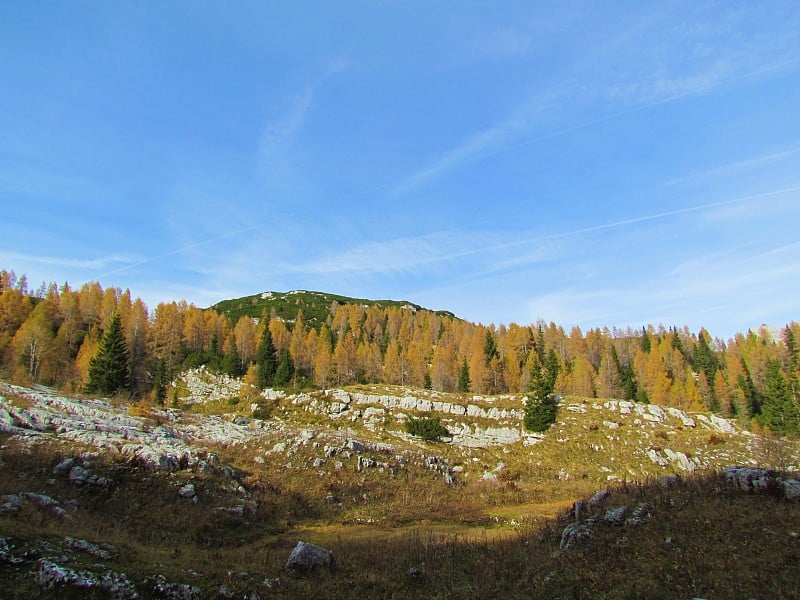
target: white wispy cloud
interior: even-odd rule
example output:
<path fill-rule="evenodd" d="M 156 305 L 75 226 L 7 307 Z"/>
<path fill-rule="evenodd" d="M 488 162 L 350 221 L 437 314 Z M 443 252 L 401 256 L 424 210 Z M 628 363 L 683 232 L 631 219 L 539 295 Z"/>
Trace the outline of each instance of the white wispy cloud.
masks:
<path fill-rule="evenodd" d="M 260 168 L 265 174 L 286 169 L 283 163 L 287 149 L 301 129 L 314 103 L 315 95 L 320 87 L 331 77 L 345 69 L 347 65 L 343 59 L 335 59 L 325 66 L 323 70 L 304 85 L 301 90 L 292 97 L 287 108 L 281 113 L 271 118 L 259 136 L 258 145 L 258 153 Z"/>
<path fill-rule="evenodd" d="M 398 238 L 390 240 L 357 245 L 343 252 L 327 255 L 323 258 L 290 266 L 290 270 L 311 275 L 359 274 L 374 274 L 412 271 L 421 267 L 429 267 L 473 255 L 476 247 L 486 247 L 486 241 L 490 236 L 486 234 L 467 234 L 463 232 L 438 232 L 419 236 Z"/>
<path fill-rule="evenodd" d="M 137 255 L 118 254 L 91 258 L 75 258 L 24 254 L 0 250 L 0 260 L 8 264 L 29 265 L 38 265 L 50 267 L 60 267 L 72 269 L 81 269 L 93 271 L 106 269 L 115 265 L 129 265 L 138 263 L 142 258 Z"/>
<path fill-rule="evenodd" d="M 689 97 L 706 94 L 721 87 L 745 80 L 762 78 L 797 69 L 800 64 L 800 34 L 788 26 L 783 34 L 767 37 L 758 33 L 744 39 L 733 37 L 732 32 L 741 30 L 741 21 L 747 18 L 746 11 L 731 13 L 730 22 L 717 23 L 712 19 L 687 27 L 683 16 L 667 15 L 658 10 L 640 16 L 638 22 L 609 36 L 606 45 L 580 55 L 560 79 L 545 89 L 535 88 L 515 109 L 497 119 L 495 123 L 464 136 L 463 140 L 407 177 L 395 188 L 399 191 L 407 191 L 458 168 L 465 163 L 540 142 L 621 118 L 636 112 Z M 518 29 L 496 31 L 487 38 L 497 50 L 525 50 L 526 34 Z M 582 119 L 576 115 L 592 115 L 598 116 Z M 565 117 L 571 120 L 554 126 Z M 619 63 L 625 65 L 624 70 L 618 70 Z M 595 103 L 587 109 L 586 101 Z"/>
<path fill-rule="evenodd" d="M 772 325 L 783 325 L 771 321 L 794 311 L 800 288 L 800 242 L 754 251 L 748 247 L 715 252 L 680 263 L 668 272 L 633 281 L 622 280 L 616 287 L 586 288 L 576 285 L 569 285 L 557 290 L 535 296 L 528 303 L 528 316 L 531 322 L 541 318 L 563 324 L 577 324 L 585 328 L 598 326 L 639 327 L 646 324 L 681 325 L 688 324 L 693 330 L 703 326 L 709 327 L 712 334 L 727 337 L 766 322 Z M 726 330 L 720 330 L 718 319 L 725 320 Z"/>
<path fill-rule="evenodd" d="M 800 152 L 800 146 L 790 148 L 724 164 L 678 178 L 673 179 L 665 183 L 665 186 L 676 186 L 689 183 L 695 183 L 704 182 L 724 177 L 728 177 L 760 167 L 772 163 L 780 162 L 790 158 L 796 157 Z"/>
<path fill-rule="evenodd" d="M 767 198 L 800 192 L 800 185 L 792 187 L 653 213 L 547 234 L 524 232 L 510 233 L 506 231 L 471 231 L 465 230 L 431 233 L 422 235 L 358 244 L 339 252 L 325 252 L 325 258 L 285 265 L 285 269 L 291 272 L 311 275 L 360 274 L 381 274 L 409 272 L 419 269 L 436 269 L 453 262 L 469 260 L 472 276 L 512 269 L 523 268 L 543 261 L 556 259 L 564 245 L 559 242 L 588 235 L 696 213 L 702 213 L 725 207 L 752 204 Z"/>

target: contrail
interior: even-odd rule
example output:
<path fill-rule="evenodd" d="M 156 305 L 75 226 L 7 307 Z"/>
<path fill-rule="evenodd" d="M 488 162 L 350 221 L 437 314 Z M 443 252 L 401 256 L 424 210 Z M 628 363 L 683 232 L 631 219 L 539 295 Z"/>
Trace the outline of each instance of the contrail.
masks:
<path fill-rule="evenodd" d="M 800 184 L 792 187 L 749 195 L 733 199 L 708 203 L 647 215 L 612 222 L 539 237 L 500 244 L 486 248 L 475 249 L 468 252 L 470 254 L 496 249 L 503 249 L 521 245 L 570 237 L 593 232 L 621 227 L 628 225 L 644 222 L 657 220 L 673 216 L 706 210 L 723 206 L 746 202 L 757 199 L 793 192 L 800 191 Z"/>
<path fill-rule="evenodd" d="M 222 240 L 234 237 L 250 231 L 262 228 L 263 224 L 258 224 L 241 229 L 236 230 L 187 245 L 157 256 L 144 259 L 140 261 L 128 264 L 100 275 L 98 277 L 104 277 L 122 272 L 172 256 L 183 253 L 195 248 L 200 247 Z"/>
<path fill-rule="evenodd" d="M 555 138 L 586 128 L 616 120 L 647 109 L 711 90 L 773 71 L 777 71 L 787 66 L 797 64 L 800 59 L 795 57 L 738 75 L 732 76 L 704 86 L 700 89 L 696 88 L 673 94 L 669 96 L 655 99 L 609 115 L 585 121 L 514 142 L 508 142 L 493 150 L 479 150 L 455 160 L 449 161 L 445 158 L 438 160 L 431 166 L 391 184 L 383 184 L 370 189 L 366 193 L 371 193 L 385 188 L 406 189 L 417 186 L 422 182 L 462 163 L 494 156 L 529 145 Z M 459 148 L 446 153 L 445 157 L 457 154 Z"/>

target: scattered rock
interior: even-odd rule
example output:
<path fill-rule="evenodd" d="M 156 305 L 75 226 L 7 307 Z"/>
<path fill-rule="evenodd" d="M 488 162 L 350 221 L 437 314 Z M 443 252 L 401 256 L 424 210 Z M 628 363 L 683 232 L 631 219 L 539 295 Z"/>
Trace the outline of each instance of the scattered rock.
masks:
<path fill-rule="evenodd" d="M 658 478 L 659 485 L 664 488 L 674 487 L 678 485 L 682 482 L 682 478 L 677 474 L 673 475 L 663 475 Z"/>
<path fill-rule="evenodd" d="M 21 558 L 15 557 L 12 553 L 12 547 L 7 538 L 3 537 L 0 537 L 0 562 L 13 565 L 21 564 L 25 560 Z"/>
<path fill-rule="evenodd" d="M 692 472 L 696 469 L 696 465 L 682 452 L 675 452 L 669 449 L 664 449 L 664 453 L 670 461 L 674 463 L 682 470 L 688 472 Z"/>
<path fill-rule="evenodd" d="M 23 505 L 27 501 L 33 502 L 44 508 L 49 508 L 54 515 L 61 518 L 70 518 L 66 512 L 60 505 L 58 501 L 47 495 L 28 492 L 21 492 L 18 494 L 6 495 L 0 496 L 0 501 L 4 502 L 0 507 L 0 513 L 10 513 L 17 512 Z"/>
<path fill-rule="evenodd" d="M 50 559 L 43 558 L 38 560 L 34 576 L 36 583 L 47 589 L 51 589 L 55 586 L 64 586 L 87 590 L 99 590 L 108 593 L 112 598 L 122 600 L 133 600 L 139 598 L 136 590 L 124 574 L 112 572 L 106 572 L 99 576 L 87 571 L 79 571 L 62 566 Z"/>
<path fill-rule="evenodd" d="M 560 548 L 565 550 L 583 541 L 592 537 L 593 533 L 588 522 L 575 522 L 566 526 L 562 533 L 560 545 Z"/>
<path fill-rule="evenodd" d="M 628 507 L 622 506 L 610 509 L 606 511 L 603 517 L 603 521 L 608 524 L 620 526 L 624 525 L 629 512 Z"/>
<path fill-rule="evenodd" d="M 111 479 L 94 475 L 89 471 L 78 464 L 74 464 L 69 471 L 68 480 L 75 485 L 86 485 L 100 487 L 106 487 L 114 483 Z"/>
<path fill-rule="evenodd" d="M 723 476 L 728 483 L 739 489 L 749 493 L 758 492 L 762 493 L 772 491 L 781 495 L 787 500 L 791 501 L 800 500 L 800 481 L 786 477 L 780 472 L 766 469 L 749 467 L 729 467 L 723 471 Z"/>
<path fill-rule="evenodd" d="M 196 498 L 196 490 L 194 484 L 190 482 L 188 482 L 181 487 L 178 491 L 178 495 L 183 498 L 192 499 Z"/>
<path fill-rule="evenodd" d="M 594 494 L 588 501 L 587 506 L 589 510 L 595 509 L 600 505 L 610 496 L 610 492 L 606 489 L 602 489 Z"/>
<path fill-rule="evenodd" d="M 625 526 L 637 526 L 641 525 L 650 517 L 653 506 L 648 503 L 643 503 L 636 506 L 629 514 L 625 521 Z"/>
<path fill-rule="evenodd" d="M 669 465 L 669 461 L 662 456 L 656 449 L 651 448 L 646 451 L 646 456 L 655 464 L 659 466 L 665 467 Z"/>
<path fill-rule="evenodd" d="M 779 473 L 776 471 L 758 468 L 744 467 L 729 467 L 723 471 L 723 476 L 728 483 L 748 493 L 759 492 L 764 492 L 771 488 L 777 488 L 778 485 Z"/>
<path fill-rule="evenodd" d="M 69 457 L 64 459 L 57 464 L 53 469 L 52 474 L 59 476 L 69 473 L 73 466 L 75 462 L 74 458 Z"/>
<path fill-rule="evenodd" d="M 300 540 L 293 550 L 285 566 L 285 569 L 297 573 L 305 573 L 321 567 L 331 569 L 333 565 L 333 556 L 331 552 L 319 546 L 301 541 Z"/>
<path fill-rule="evenodd" d="M 155 579 L 153 590 L 153 594 L 158 598 L 164 598 L 168 600 L 200 600 L 201 596 L 198 588 L 189 584 L 184 584 L 169 582 L 162 576 L 158 575 Z"/>
<path fill-rule="evenodd" d="M 65 546 L 75 549 L 100 559 L 103 560 L 111 560 L 111 552 L 107 549 L 105 549 L 82 539 L 78 539 L 70 537 L 65 537 L 64 542 Z M 113 549 L 113 547 L 107 546 L 107 548 Z"/>
<path fill-rule="evenodd" d="M 274 577 L 276 578 L 264 578 L 263 585 L 269 589 L 273 589 L 281 587 L 282 584 L 280 578 Z"/>
<path fill-rule="evenodd" d="M 800 499 L 800 481 L 792 479 L 782 481 L 784 497 L 788 500 L 792 501 Z"/>

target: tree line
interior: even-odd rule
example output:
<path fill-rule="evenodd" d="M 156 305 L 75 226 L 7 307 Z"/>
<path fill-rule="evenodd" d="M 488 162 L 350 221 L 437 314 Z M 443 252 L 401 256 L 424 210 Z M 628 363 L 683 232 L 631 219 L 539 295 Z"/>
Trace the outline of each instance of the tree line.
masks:
<path fill-rule="evenodd" d="M 124 341 L 126 370 L 120 387 L 129 395 L 163 401 L 167 383 L 182 369 L 199 366 L 242 377 L 257 387 L 325 388 L 360 383 L 382 383 L 477 394 L 527 393 L 542 400 L 552 392 L 583 397 L 616 398 L 676 407 L 690 411 L 710 410 L 729 417 L 754 418 L 775 430 L 800 432 L 798 324 L 793 322 L 775 334 L 764 328 L 739 334 L 726 341 L 711 337 L 710 332 L 649 325 L 641 329 L 565 329 L 553 323 L 483 325 L 428 311 L 392 306 L 387 307 L 332 303 L 324 322 L 315 327 L 307 326 L 301 310 L 292 322 L 265 313 L 257 319 L 242 316 L 234 322 L 223 314 L 179 301 L 161 303 L 152 311 L 129 291 L 88 282 L 77 289 L 53 283 L 30 291 L 25 278 L 0 270 L 0 376 L 17 381 L 49 385 L 72 391 L 103 390 L 97 379 L 99 351 L 107 352 L 108 332 L 118 327 L 115 344 Z"/>

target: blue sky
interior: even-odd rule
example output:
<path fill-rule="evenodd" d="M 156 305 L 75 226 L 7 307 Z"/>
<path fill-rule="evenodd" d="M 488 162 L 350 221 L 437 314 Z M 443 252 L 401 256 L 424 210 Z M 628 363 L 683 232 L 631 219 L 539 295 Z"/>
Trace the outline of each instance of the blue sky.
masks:
<path fill-rule="evenodd" d="M 266 290 L 312 289 L 362 297 L 406 299 L 483 323 L 553 321 L 565 326 L 703 325 L 721 338 L 765 324 L 781 326 L 800 317 L 800 10 L 798 2 L 189 2 L 0 2 L 0 267 L 27 274 L 33 288 L 43 281 L 96 282 L 129 289 L 153 307 L 161 301 L 183 298 L 199 306 Z"/>

